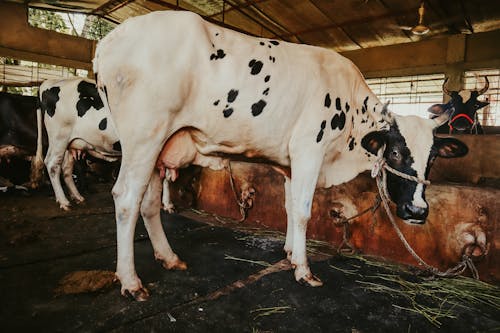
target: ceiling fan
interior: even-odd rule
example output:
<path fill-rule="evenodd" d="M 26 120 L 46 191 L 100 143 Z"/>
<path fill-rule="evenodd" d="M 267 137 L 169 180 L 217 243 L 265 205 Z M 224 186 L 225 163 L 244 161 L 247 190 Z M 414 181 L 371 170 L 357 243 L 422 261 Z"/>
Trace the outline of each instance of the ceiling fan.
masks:
<path fill-rule="evenodd" d="M 412 27 L 401 27 L 401 29 L 411 31 L 413 34 L 418 35 L 423 35 L 427 34 L 430 30 L 429 26 L 428 26 L 424 24 L 424 20 L 425 10 L 424 1 L 422 1 L 420 6 L 418 10 L 419 17 L 418 24 Z"/>

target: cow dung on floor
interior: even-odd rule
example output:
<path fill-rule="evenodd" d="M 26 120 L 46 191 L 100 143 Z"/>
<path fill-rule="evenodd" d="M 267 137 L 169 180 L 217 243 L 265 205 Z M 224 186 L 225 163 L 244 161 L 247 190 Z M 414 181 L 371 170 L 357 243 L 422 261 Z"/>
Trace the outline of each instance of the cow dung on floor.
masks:
<path fill-rule="evenodd" d="M 153 252 L 142 222 L 138 222 L 135 240 L 135 254 L 137 263 L 151 296 L 147 302 L 135 302 L 120 295 L 119 285 L 112 282 L 116 259 L 116 235 L 113 206 L 109 184 L 97 185 L 86 206 L 79 206 L 68 212 L 62 212 L 47 193 L 33 193 L 31 197 L 15 196 L 2 196 L 0 210 L 0 292 L 2 296 L 0 319 L 3 331 L 93 331 L 136 332 L 165 331 L 192 332 L 227 331 L 238 332 L 443 332 L 463 332 L 492 331 L 500 326 L 499 287 L 465 278 L 436 280 L 427 280 L 382 262 L 358 256 L 340 256 L 323 244 L 312 242 L 308 245 L 312 268 L 326 283 L 322 288 L 309 288 L 298 285 L 291 275 L 283 253 L 283 235 L 269 230 L 235 228 L 242 225 L 186 210 L 180 215 L 162 215 L 162 221 L 174 249 L 188 265 L 188 271 L 166 271 L 153 259 Z M 12 246 L 8 239 L 18 231 L 38 235 Z M 69 282 L 78 281 L 79 289 L 60 288 L 59 282 Z"/>

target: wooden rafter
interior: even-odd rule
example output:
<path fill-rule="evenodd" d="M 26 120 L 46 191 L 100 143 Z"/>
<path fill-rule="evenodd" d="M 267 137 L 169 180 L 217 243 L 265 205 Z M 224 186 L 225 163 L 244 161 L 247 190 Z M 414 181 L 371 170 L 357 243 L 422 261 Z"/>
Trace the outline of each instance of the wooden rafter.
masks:
<path fill-rule="evenodd" d="M 362 48 L 362 47 L 344 28 L 335 23 L 331 17 L 330 19 L 330 16 L 324 13 L 322 9 L 313 1 L 310 1 L 311 4 L 315 7 L 327 17 L 329 18 L 333 25 L 335 25 L 335 27 L 342 31 L 342 32 L 352 43 L 356 45 L 360 48 Z"/>
<path fill-rule="evenodd" d="M 101 16 L 107 15 L 131 3 L 137 1 L 135 0 L 109 0 L 91 12 L 93 14 Z"/>
<path fill-rule="evenodd" d="M 225 13 L 229 12 L 233 10 L 240 10 L 256 4 L 268 1 L 271 1 L 269 0 L 253 0 L 249 1 L 244 1 L 246 2 L 240 5 L 234 6 L 225 11 Z M 218 15 L 222 15 L 223 11 L 221 11 L 221 12 L 213 14 L 207 17 L 212 18 L 218 16 Z"/>
<path fill-rule="evenodd" d="M 400 11 L 395 13 L 388 13 L 381 15 L 351 20 L 345 21 L 341 23 L 334 23 L 313 28 L 306 29 L 299 31 L 293 32 L 289 34 L 275 36 L 283 39 L 292 35 L 299 35 L 334 28 L 342 28 L 342 30 L 345 26 L 364 23 L 368 23 L 383 19 L 390 18 L 394 16 L 398 16 L 407 15 L 416 11 L 417 9 L 413 8 L 409 10 Z"/>
<path fill-rule="evenodd" d="M 205 16 L 201 15 L 206 20 L 217 25 L 221 26 L 249 35 L 256 36 L 252 33 L 247 31 L 240 28 L 214 19 L 209 16 Z M 158 0 L 145 0 L 148 2 L 154 3 L 169 9 L 174 10 L 186 10 L 185 8 Z"/>

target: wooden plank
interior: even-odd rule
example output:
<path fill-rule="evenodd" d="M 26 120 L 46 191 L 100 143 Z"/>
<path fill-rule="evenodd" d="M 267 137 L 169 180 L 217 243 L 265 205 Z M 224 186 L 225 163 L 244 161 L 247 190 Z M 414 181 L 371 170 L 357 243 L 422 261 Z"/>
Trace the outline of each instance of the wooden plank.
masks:
<path fill-rule="evenodd" d="M 500 193 L 499 189 L 451 185 L 431 185 L 427 190 L 426 196 L 431 208 L 427 223 L 421 226 L 407 225 L 398 220 L 399 226 L 416 252 L 427 262 L 444 270 L 458 262 L 465 251 L 474 252 L 478 257 L 478 266 L 482 280 L 500 281 L 500 250 L 496 248 L 495 241 L 500 236 L 497 224 L 500 219 L 500 209 L 498 199 Z M 328 189 L 317 189 L 314 199 L 311 219 L 308 226 L 308 237 L 329 242 L 337 247 L 342 243 L 343 229 L 336 226 L 334 222 L 339 220 L 331 216 L 350 217 L 370 207 L 374 203 L 377 191 L 374 180 L 366 175 L 361 175 L 348 183 Z M 267 166 L 247 163 L 232 163 L 233 176 L 239 193 L 242 187 L 253 187 L 256 192 L 253 204 L 244 223 L 284 231 L 286 227 L 286 216 L 284 208 L 283 177 Z M 363 253 L 381 256 L 396 262 L 417 265 L 415 261 L 404 247 L 391 226 L 384 211 L 379 208 L 374 215 L 368 214 L 361 216 L 349 227 L 350 233 L 349 240 L 355 248 Z M 198 179 L 197 188 L 197 208 L 212 213 L 240 220 L 241 215 L 229 182 L 228 171 L 213 171 L 203 169 Z M 480 249 L 475 247 L 481 237 L 486 237 L 488 252 L 485 258 L 479 258 Z"/>

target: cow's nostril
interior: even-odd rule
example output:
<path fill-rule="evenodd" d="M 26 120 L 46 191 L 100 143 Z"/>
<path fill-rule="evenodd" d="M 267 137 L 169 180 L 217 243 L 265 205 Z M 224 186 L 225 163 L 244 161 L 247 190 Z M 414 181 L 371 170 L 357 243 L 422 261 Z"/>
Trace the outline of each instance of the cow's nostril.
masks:
<path fill-rule="evenodd" d="M 420 207 L 409 204 L 406 204 L 405 207 L 406 212 L 412 217 L 410 218 L 416 219 L 423 220 L 427 217 L 428 213 L 428 209 L 424 207 Z"/>

